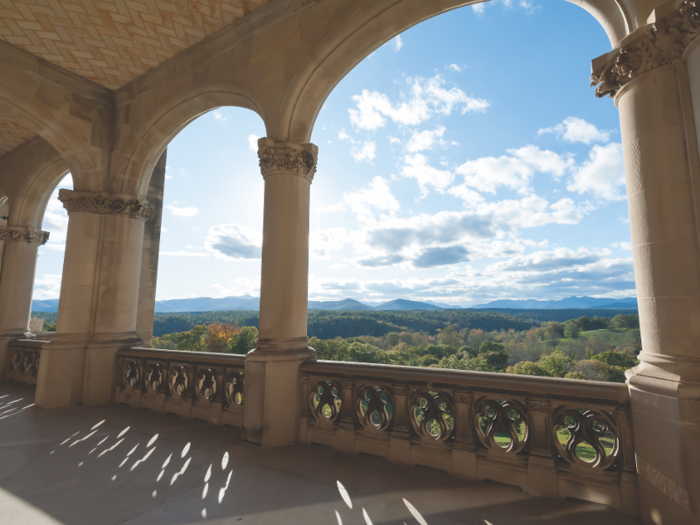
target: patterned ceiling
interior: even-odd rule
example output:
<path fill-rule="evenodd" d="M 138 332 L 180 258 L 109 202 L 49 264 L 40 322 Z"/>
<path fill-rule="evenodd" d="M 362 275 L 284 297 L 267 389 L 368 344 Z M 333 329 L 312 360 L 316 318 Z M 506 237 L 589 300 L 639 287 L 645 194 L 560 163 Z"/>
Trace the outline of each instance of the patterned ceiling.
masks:
<path fill-rule="evenodd" d="M 15 121 L 3 118 L 0 118 L 0 157 L 33 138 L 35 135 L 34 133 L 21 126 Z"/>
<path fill-rule="evenodd" d="M 271 0 L 4 0 L 0 0 L 0 39 L 108 88 L 115 90 Z"/>

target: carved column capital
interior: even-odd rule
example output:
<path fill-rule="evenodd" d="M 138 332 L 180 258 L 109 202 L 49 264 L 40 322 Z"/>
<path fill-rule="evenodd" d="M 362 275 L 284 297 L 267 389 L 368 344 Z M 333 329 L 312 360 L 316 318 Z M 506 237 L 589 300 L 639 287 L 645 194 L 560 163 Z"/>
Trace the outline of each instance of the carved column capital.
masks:
<path fill-rule="evenodd" d="M 58 198 L 63 204 L 68 213 L 77 212 L 105 215 L 125 215 L 131 218 L 146 221 L 152 219 L 155 215 L 155 209 L 146 203 L 133 198 L 96 192 L 78 192 L 65 189 L 60 189 Z"/>
<path fill-rule="evenodd" d="M 597 86 L 596 96 L 600 98 L 606 96 L 613 98 L 621 88 L 635 78 L 654 69 L 670 64 L 681 58 L 685 50 L 700 31 L 700 0 L 684 0 L 675 11 L 645 28 L 636 38 L 613 51 L 594 60 L 591 81 L 591 86 Z"/>
<path fill-rule="evenodd" d="M 5 227 L 0 229 L 0 241 L 9 242 L 23 242 L 35 244 L 39 246 L 45 245 L 49 238 L 50 232 L 30 227 Z"/>
<path fill-rule="evenodd" d="M 309 143 L 303 144 L 279 142 L 266 138 L 261 138 L 258 143 L 258 150 L 259 162 L 262 174 L 264 178 L 272 174 L 281 172 L 288 173 L 294 173 L 312 182 L 316 169 L 318 150 L 317 146 Z"/>

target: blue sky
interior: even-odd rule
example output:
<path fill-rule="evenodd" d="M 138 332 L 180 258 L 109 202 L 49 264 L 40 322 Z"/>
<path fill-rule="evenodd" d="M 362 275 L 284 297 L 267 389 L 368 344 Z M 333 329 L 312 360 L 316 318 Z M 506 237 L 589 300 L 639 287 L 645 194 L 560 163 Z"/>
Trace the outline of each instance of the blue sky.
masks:
<path fill-rule="evenodd" d="M 377 50 L 343 79 L 327 100 L 317 120 L 312 140 L 320 148 L 318 170 L 311 188 L 310 298 L 316 300 L 355 299 L 381 301 L 400 297 L 469 306 L 499 298 L 553 299 L 575 295 L 622 297 L 635 295 L 617 108 L 610 99 L 596 100 L 590 81 L 590 60 L 610 50 L 605 32 L 589 14 L 568 2 L 502 1 L 463 8 L 419 24 Z M 263 183 L 257 164 L 255 140 L 264 134 L 263 122 L 253 112 L 236 108 L 221 108 L 196 119 L 169 145 L 157 299 L 259 294 Z M 58 297 L 66 219 L 58 202 L 51 202 L 43 226 L 53 232 L 50 243 L 40 250 L 35 298 Z"/>

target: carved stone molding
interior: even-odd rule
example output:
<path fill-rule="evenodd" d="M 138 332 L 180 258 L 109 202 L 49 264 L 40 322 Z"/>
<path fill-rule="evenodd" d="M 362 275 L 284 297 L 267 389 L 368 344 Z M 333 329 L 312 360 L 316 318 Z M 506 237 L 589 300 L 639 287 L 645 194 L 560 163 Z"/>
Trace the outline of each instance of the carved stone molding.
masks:
<path fill-rule="evenodd" d="M 279 143 L 269 139 L 264 138 L 259 141 L 259 146 L 258 153 L 260 162 L 259 162 L 263 178 L 274 172 L 293 172 L 303 177 L 311 182 L 316 171 L 317 155 L 317 147 L 312 144 L 303 144 Z"/>
<path fill-rule="evenodd" d="M 551 410 L 551 406 L 549 403 L 545 402 L 530 401 L 527 405 L 528 410 L 531 412 L 536 412 L 540 413 L 549 414 Z"/>
<path fill-rule="evenodd" d="M 597 86 L 596 96 L 600 98 L 605 96 L 614 97 L 622 87 L 638 76 L 657 68 L 669 64 L 681 58 L 685 50 L 700 30 L 700 0 L 684 0 L 676 11 L 648 26 L 644 32 L 634 40 L 618 49 L 605 63 L 594 68 L 591 78 L 593 86 Z"/>
<path fill-rule="evenodd" d="M 75 192 L 70 190 L 60 189 L 58 198 L 63 203 L 64 207 L 69 213 L 74 212 L 90 213 L 104 215 L 126 215 L 132 218 L 147 221 L 151 219 L 155 216 L 155 209 L 147 204 L 136 199 L 132 199 L 98 193 L 93 193 Z"/>
<path fill-rule="evenodd" d="M 473 400 L 473 393 L 469 392 L 456 391 L 455 390 L 454 395 L 455 400 L 459 403 L 467 404 L 471 404 Z"/>
<path fill-rule="evenodd" d="M 46 244 L 49 238 L 50 232 L 41 230 L 36 228 L 20 227 L 6 227 L 4 228 L 0 228 L 0 241 L 9 242 L 23 242 L 35 244 L 40 246 Z"/>

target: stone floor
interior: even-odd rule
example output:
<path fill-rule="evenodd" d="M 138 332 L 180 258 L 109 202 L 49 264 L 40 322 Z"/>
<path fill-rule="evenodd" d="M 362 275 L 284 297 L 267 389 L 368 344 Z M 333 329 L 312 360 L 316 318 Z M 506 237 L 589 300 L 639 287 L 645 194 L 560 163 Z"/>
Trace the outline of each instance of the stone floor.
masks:
<path fill-rule="evenodd" d="M 5 382 L 0 384 L 0 524 L 179 524 L 201 522 L 215 523 L 272 524 L 389 524 L 474 525 L 561 524 L 629 525 L 639 523 L 600 505 L 556 501 L 531 496 L 509 487 L 486 483 L 468 483 L 428 469 L 401 467 L 373 457 L 344 455 L 327 448 L 299 446 L 264 450 L 240 444 L 238 430 L 117 406 L 44 410 L 32 407 L 34 388 Z"/>

